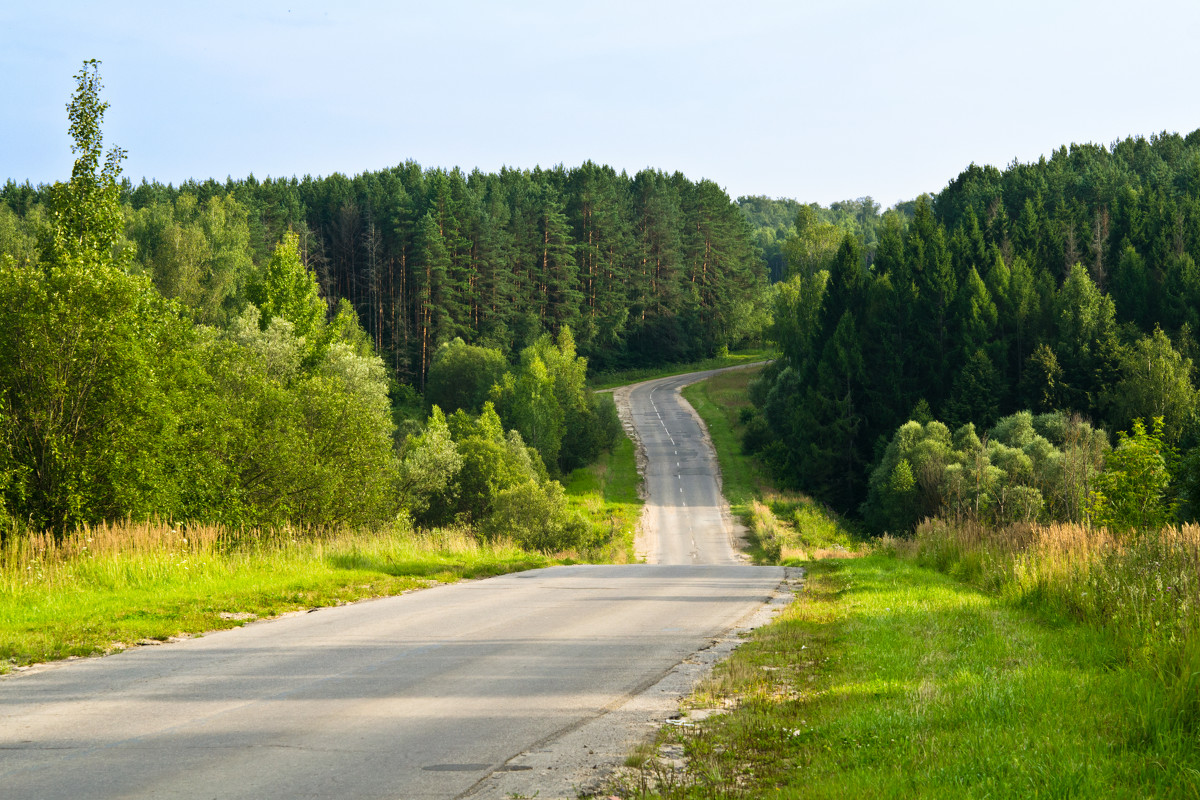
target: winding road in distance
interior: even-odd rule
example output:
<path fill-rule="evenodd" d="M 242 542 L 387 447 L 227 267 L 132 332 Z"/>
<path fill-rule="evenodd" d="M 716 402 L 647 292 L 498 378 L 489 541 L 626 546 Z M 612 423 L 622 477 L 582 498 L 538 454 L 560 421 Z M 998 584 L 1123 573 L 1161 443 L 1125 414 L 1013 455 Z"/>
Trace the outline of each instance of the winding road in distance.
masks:
<path fill-rule="evenodd" d="M 740 565 L 717 488 L 715 461 L 696 420 L 679 397 L 678 386 L 699 379 L 692 375 L 647 382 L 629 391 L 631 413 L 646 450 L 647 524 L 653 535 L 647 565 L 553 567 L 290 616 L 162 646 L 138 648 L 107 657 L 46 665 L 0 679 L 0 798 L 433 798 L 573 795 L 571 790 L 620 761 L 687 686 L 669 688 L 677 667 L 762 609 L 780 588 L 784 570 Z"/>

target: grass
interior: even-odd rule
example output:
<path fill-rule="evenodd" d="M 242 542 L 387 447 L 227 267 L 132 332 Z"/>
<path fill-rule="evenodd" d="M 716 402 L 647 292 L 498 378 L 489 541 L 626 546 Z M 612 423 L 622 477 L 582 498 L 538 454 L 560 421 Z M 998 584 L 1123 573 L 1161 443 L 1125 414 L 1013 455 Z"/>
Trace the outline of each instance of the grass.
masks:
<path fill-rule="evenodd" d="M 744 426 L 741 420 L 743 410 L 750 408 L 747 387 L 762 368 L 748 368 L 720 374 L 684 388 L 683 395 L 704 420 L 717 453 L 722 475 L 722 489 L 733 513 L 749 528 L 753 542 L 751 553 L 757 563 L 798 565 L 811 558 L 834 557 L 862 551 L 862 537 L 836 514 L 801 493 L 777 490 L 755 460 L 742 452 L 741 443 Z"/>
<path fill-rule="evenodd" d="M 145 639 L 160 640 L 242 625 L 246 620 L 398 593 L 430 585 L 544 566 L 552 561 L 544 555 L 524 552 L 508 542 L 481 543 L 461 529 L 417 534 L 406 528 L 366 532 L 344 532 L 323 538 L 277 538 L 273 541 L 231 545 L 228 536 L 215 528 L 175 529 L 162 524 L 106 526 L 83 531 L 56 544 L 49 536 L 9 540 L 0 553 L 0 672 L 37 662 L 115 652 Z"/>
<path fill-rule="evenodd" d="M 695 372 L 753 363 L 774 358 L 774 350 L 767 348 L 758 348 L 739 351 L 694 362 L 650 368 L 639 368 L 599 373 L 589 376 L 589 386 L 594 390 L 604 390 L 653 379 Z"/>
<path fill-rule="evenodd" d="M 546 554 L 525 552 L 510 542 L 481 542 L 466 528 L 418 532 L 403 524 L 376 531 L 343 531 L 320 537 L 279 534 L 265 538 L 235 537 L 214 527 L 178 528 L 161 524 L 112 525 L 85 530 L 59 541 L 47 535 L 13 536 L 0 543 L 0 674 L 38 662 L 111 653 L 145 640 L 163 640 L 242 625 L 249 620 L 275 616 L 292 611 L 402 593 L 436 584 L 583 560 L 623 563 L 632 559 L 634 533 L 641 507 L 633 446 L 623 435 L 616 447 L 595 465 L 575 471 L 565 485 L 569 504 L 591 522 L 602 545 L 584 552 Z"/>
<path fill-rule="evenodd" d="M 643 503 L 639 493 L 640 478 L 637 473 L 635 450 L 632 442 L 623 433 L 616 446 L 595 464 L 575 470 L 564 483 L 570 508 L 582 514 L 592 524 L 596 539 L 607 542 L 597 553 L 589 553 L 590 560 L 608 563 L 630 563 L 634 558 L 634 539 Z"/>
<path fill-rule="evenodd" d="M 621 796 L 687 798 L 1032 797 L 1141 797 L 1192 798 L 1200 796 L 1200 760 L 1195 731 L 1166 732 L 1146 716 L 1146 701 L 1155 691 L 1155 677 L 1126 662 L 1110 636 L 1079 622 L 1048 625 L 1035 614 L 885 551 L 857 559 L 811 561 L 805 591 L 777 622 L 760 630 L 703 684 L 693 699 L 696 704 L 737 708 L 694 727 L 671 726 L 659 739 L 682 744 L 689 763 L 686 772 L 663 775 L 649 768 L 617 790 Z"/>
<path fill-rule="evenodd" d="M 1194 524 L 1118 535 L 1104 529 L 1072 524 L 1018 525 L 997 529 L 967 521 L 930 520 L 921 525 L 912 539 L 891 543 L 909 558 L 979 587 L 1019 608 L 1026 609 L 1051 625 L 1082 623 L 1099 630 L 1118 648 L 1124 660 L 1153 678 L 1143 706 L 1144 722 L 1168 740 L 1180 734 L 1190 737 L 1194 748 L 1200 741 L 1200 526 Z"/>

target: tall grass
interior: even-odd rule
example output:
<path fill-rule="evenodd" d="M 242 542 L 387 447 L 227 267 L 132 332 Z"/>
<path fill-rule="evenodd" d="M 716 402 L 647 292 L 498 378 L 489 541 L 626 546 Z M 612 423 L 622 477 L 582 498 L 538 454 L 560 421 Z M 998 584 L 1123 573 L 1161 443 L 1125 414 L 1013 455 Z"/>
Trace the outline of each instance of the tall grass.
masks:
<path fill-rule="evenodd" d="M 10 537 L 0 547 L 0 672 L 35 662 L 110 652 L 136 643 L 236 626 L 250 619 L 272 616 L 294 610 L 398 593 L 431 584 L 543 566 L 552 561 L 545 555 L 525 552 L 508 541 L 479 541 L 467 530 L 457 528 L 419 532 L 404 524 L 377 530 L 344 530 L 321 536 L 301 535 L 287 530 L 257 536 L 205 526 L 179 527 L 151 522 L 94 526 L 59 539 L 46 535 Z"/>
<path fill-rule="evenodd" d="M 926 564 L 1033 609 L 1049 619 L 1073 619 L 1103 628 L 1132 662 L 1157 678 L 1146 685 L 1145 724 L 1148 735 L 1200 735 L 1200 526 L 1193 524 L 1118 536 L 1105 529 L 1073 524 L 1030 524 L 993 528 L 978 523 L 929 520 L 919 526 L 912 541 L 890 544 Z"/>

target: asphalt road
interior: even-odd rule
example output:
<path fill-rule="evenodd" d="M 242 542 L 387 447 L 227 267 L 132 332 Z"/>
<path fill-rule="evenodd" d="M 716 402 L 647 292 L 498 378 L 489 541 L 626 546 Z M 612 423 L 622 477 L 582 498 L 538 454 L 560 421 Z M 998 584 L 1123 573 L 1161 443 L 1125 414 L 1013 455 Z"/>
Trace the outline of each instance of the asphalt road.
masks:
<path fill-rule="evenodd" d="M 630 409 L 647 461 L 644 471 L 647 500 L 643 529 L 647 562 L 661 564 L 743 564 L 735 551 L 728 509 L 719 489 L 716 457 L 697 416 L 680 395 L 681 388 L 721 370 L 713 370 L 650 381 L 633 386 L 628 395 Z"/>
<path fill-rule="evenodd" d="M 55 664 L 0 679 L 0 798 L 439 798 L 495 796 L 504 776 L 526 776 L 536 787 L 535 754 L 544 770 L 579 768 L 591 754 L 559 752 L 564 747 L 592 749 L 580 732 L 631 707 L 677 665 L 762 607 L 784 577 L 780 569 L 738 566 L 707 482 L 698 425 L 674 404 L 666 384 L 636 388 L 632 407 L 640 430 L 660 423 L 667 445 L 645 431 L 651 511 L 657 516 L 658 565 L 558 567 L 441 587 L 402 596 L 299 614 L 168 645 L 138 648 L 110 657 Z M 636 398 L 644 395 L 652 405 L 648 412 Z"/>

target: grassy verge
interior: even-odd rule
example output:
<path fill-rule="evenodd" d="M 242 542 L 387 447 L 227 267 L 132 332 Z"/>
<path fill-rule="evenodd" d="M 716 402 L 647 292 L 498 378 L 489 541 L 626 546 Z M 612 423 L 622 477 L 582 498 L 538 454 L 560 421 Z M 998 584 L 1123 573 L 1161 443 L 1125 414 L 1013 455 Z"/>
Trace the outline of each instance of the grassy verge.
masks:
<path fill-rule="evenodd" d="M 832 797 L 1200 797 L 1200 758 L 1194 734 L 1165 736 L 1146 719 L 1145 704 L 1157 684 L 1154 676 L 1127 664 L 1103 632 L 1082 624 L 1045 625 L 1036 615 L 888 553 L 811 562 L 805 591 L 776 624 L 761 629 L 702 686 L 695 699 L 698 704 L 737 709 L 696 726 L 673 726 L 661 737 L 683 747 L 686 770 L 647 766 L 616 791 L 626 797 Z"/>
<path fill-rule="evenodd" d="M 765 348 L 733 352 L 726 355 L 684 364 L 675 364 L 651 368 L 641 368 L 601 373 L 589 376 L 588 382 L 593 390 L 610 389 L 628 384 L 665 377 L 756 362 L 774 358 L 774 350 Z"/>
<path fill-rule="evenodd" d="M 862 539 L 835 514 L 801 493 L 777 490 L 753 459 L 742 452 L 741 442 L 744 426 L 741 420 L 742 411 L 750 406 L 746 387 L 761 369 L 749 368 L 721 374 L 684 388 L 683 395 L 705 421 L 716 450 L 722 474 L 723 491 L 733 513 L 749 528 L 753 542 L 751 554 L 758 563 L 798 565 L 807 559 L 844 555 L 862 550 Z"/>
<path fill-rule="evenodd" d="M 568 502 L 589 521 L 603 545 L 581 552 L 546 554 L 525 552 L 509 542 L 480 542 L 466 529 L 415 532 L 404 525 L 377 531 L 345 531 L 319 538 L 282 535 L 263 541 L 242 537 L 236 540 L 217 528 L 178 529 L 158 524 L 109 526 L 88 530 L 58 542 L 46 536 L 13 537 L 0 545 L 0 673 L 38 662 L 111 653 L 145 640 L 161 640 L 239 626 L 252 619 L 400 593 L 437 584 L 581 560 L 623 563 L 632 559 L 634 531 L 641 508 L 633 446 L 623 435 L 618 445 L 595 465 L 575 471 L 566 483 Z"/>
<path fill-rule="evenodd" d="M 595 464 L 575 470 L 564 483 L 570 507 L 583 514 L 593 527 L 594 538 L 607 543 L 596 552 L 588 554 L 589 560 L 607 563 L 628 563 L 634 560 L 634 538 L 643 503 L 638 491 L 640 479 L 637 473 L 635 451 L 632 443 L 623 433 L 616 446 Z"/>
<path fill-rule="evenodd" d="M 480 577 L 547 565 L 548 557 L 524 552 L 509 543 L 480 543 L 463 530 L 417 534 L 407 529 L 369 532 L 346 532 L 318 539 L 281 537 L 268 543 L 230 545 L 221 530 L 198 528 L 182 532 L 163 525 L 126 525 L 87 530 L 58 544 L 39 538 L 9 542 L 0 554 L 0 672 L 31 663 L 112 652 L 146 639 L 159 640 L 237 626 L 249 620 L 306 608 L 339 604 L 467 578 Z"/>

